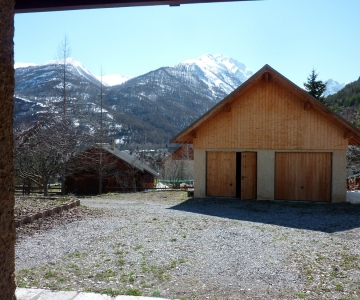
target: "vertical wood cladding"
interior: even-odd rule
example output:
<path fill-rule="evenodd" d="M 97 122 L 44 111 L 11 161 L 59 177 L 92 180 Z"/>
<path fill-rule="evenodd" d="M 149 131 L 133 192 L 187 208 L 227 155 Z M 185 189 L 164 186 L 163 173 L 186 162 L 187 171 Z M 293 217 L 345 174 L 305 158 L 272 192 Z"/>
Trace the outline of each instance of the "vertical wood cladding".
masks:
<path fill-rule="evenodd" d="M 216 115 L 204 122 L 196 131 L 197 138 L 194 139 L 194 147 L 202 149 L 275 149 L 304 150 L 347 149 L 348 140 L 344 138 L 344 130 L 326 116 L 312 108 L 305 109 L 303 100 L 273 79 L 268 82 L 259 82 L 238 96 L 230 103 L 231 109 L 219 111 Z"/>
<path fill-rule="evenodd" d="M 257 152 L 242 152 L 241 155 L 241 199 L 243 200 L 256 199 L 257 197 Z"/>
<path fill-rule="evenodd" d="M 331 201 L 331 178 L 332 166 L 331 161 L 332 157 L 331 153 L 324 152 L 320 153 L 292 152 L 283 152 L 279 153 L 276 153 L 275 164 L 275 199 L 282 200 L 299 200 L 322 201 Z"/>

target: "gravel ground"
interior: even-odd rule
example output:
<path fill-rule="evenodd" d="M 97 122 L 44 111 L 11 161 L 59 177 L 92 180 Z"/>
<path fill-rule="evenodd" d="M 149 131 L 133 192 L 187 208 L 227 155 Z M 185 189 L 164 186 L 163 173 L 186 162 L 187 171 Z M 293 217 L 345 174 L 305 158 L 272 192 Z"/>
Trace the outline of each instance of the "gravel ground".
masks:
<path fill-rule="evenodd" d="M 120 294 L 154 296 L 187 299 L 360 299 L 360 205 L 287 202 L 242 201 L 234 199 L 188 199 L 185 192 L 151 192 L 133 194 L 111 195 L 95 198 L 82 199 L 81 204 L 90 207 L 103 209 L 104 213 L 96 218 L 58 225 L 36 235 L 17 238 L 16 255 L 17 280 L 20 287 L 38 287 L 59 290 L 93 291 L 115 295 Z"/>

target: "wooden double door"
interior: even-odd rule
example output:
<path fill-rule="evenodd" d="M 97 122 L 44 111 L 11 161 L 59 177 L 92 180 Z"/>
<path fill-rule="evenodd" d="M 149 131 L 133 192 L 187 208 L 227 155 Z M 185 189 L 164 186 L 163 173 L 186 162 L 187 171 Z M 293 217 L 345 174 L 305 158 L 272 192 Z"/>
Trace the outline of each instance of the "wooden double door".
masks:
<path fill-rule="evenodd" d="M 278 152 L 275 157 L 275 199 L 282 200 L 296 200 L 319 201 L 331 202 L 332 158 L 332 154 L 327 152 L 316 153 L 314 152 Z"/>
<path fill-rule="evenodd" d="M 257 152 L 207 152 L 207 196 L 213 196 L 236 197 L 240 198 L 244 200 L 251 199 L 256 199 L 257 195 Z"/>

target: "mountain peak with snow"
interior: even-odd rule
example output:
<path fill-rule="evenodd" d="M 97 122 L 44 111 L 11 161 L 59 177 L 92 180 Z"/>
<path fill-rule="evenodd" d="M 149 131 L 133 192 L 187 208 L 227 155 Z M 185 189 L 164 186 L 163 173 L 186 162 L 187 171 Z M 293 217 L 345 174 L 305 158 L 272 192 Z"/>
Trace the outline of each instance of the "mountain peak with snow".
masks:
<path fill-rule="evenodd" d="M 37 66 L 37 64 L 33 63 L 16 62 L 15 62 L 14 65 L 14 69 L 22 68 L 31 67 Z"/>
<path fill-rule="evenodd" d="M 109 74 L 111 75 L 96 76 L 96 77 L 100 82 L 101 80 L 103 84 L 107 86 L 112 86 L 119 85 L 134 77 L 127 76 L 123 76 L 118 74 Z"/>
<path fill-rule="evenodd" d="M 235 89 L 252 75 L 252 71 L 243 64 L 232 58 L 222 54 L 205 54 L 198 58 L 186 60 L 174 67 L 184 66 L 188 68 L 192 71 L 206 84 L 210 87 L 219 88 L 227 94 L 231 92 Z"/>
<path fill-rule="evenodd" d="M 336 81 L 332 79 L 328 79 L 326 83 L 326 89 L 324 93 L 324 97 L 329 96 L 336 93 L 340 90 L 344 88 L 346 84 L 345 83 L 341 84 Z"/>

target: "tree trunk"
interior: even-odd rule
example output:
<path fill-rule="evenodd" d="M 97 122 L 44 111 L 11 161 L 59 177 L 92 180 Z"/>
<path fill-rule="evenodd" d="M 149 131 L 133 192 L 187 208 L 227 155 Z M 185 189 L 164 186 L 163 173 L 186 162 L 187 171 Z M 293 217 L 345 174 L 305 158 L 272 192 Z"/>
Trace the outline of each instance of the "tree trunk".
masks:
<path fill-rule="evenodd" d="M 63 170 L 62 168 L 61 183 L 61 195 L 64 196 L 66 192 L 65 186 L 66 184 L 66 164 L 64 161 Z"/>
<path fill-rule="evenodd" d="M 46 181 L 43 185 L 44 196 L 48 196 L 48 182 Z"/>
<path fill-rule="evenodd" d="M 1 299 L 7 299 L 11 300 L 16 299 L 15 294 L 15 237 L 14 214 L 14 176 L 13 153 L 13 105 L 14 83 L 14 46 L 13 42 L 14 32 L 14 0 L 0 0 L 0 113 L 1 117 L 0 128 L 0 221 L 0 283 Z"/>

